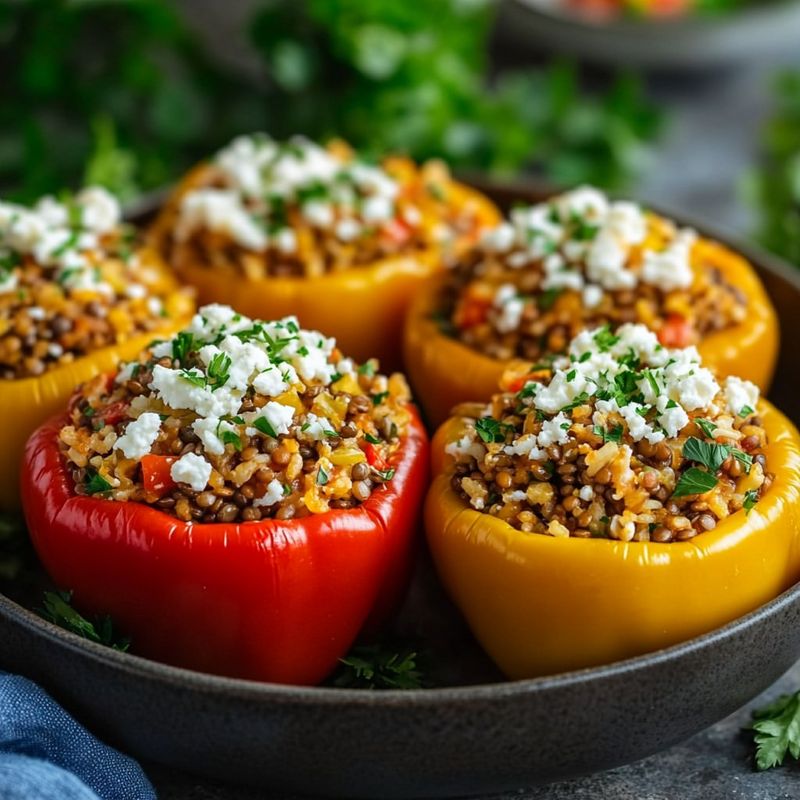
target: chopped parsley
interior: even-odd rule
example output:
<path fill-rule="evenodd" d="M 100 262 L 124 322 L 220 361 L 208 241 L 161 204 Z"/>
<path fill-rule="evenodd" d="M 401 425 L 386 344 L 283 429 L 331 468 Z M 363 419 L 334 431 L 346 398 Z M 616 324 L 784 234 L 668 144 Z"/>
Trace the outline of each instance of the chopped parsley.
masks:
<path fill-rule="evenodd" d="M 373 404 L 377 406 L 384 402 L 389 395 L 389 391 L 385 391 L 371 395 Z"/>
<path fill-rule="evenodd" d="M 750 416 L 755 413 L 754 409 L 748 405 L 744 405 L 740 410 L 738 416 L 742 418 L 746 418 Z"/>
<path fill-rule="evenodd" d="M 327 484 L 329 480 L 329 476 L 327 472 L 320 466 L 317 473 L 316 484 L 322 486 Z"/>
<path fill-rule="evenodd" d="M 758 491 L 754 489 L 746 491 L 744 496 L 743 507 L 747 515 L 756 504 L 758 500 Z"/>
<path fill-rule="evenodd" d="M 604 442 L 610 441 L 618 444 L 622 441 L 623 433 L 623 429 L 621 425 L 617 425 L 610 429 L 607 429 L 601 426 L 594 426 L 593 431 L 595 435 L 601 436 Z"/>
<path fill-rule="evenodd" d="M 695 418 L 694 421 L 697 426 L 701 429 L 706 437 L 710 438 L 714 438 L 714 433 L 717 428 L 716 424 L 708 420 L 701 418 Z"/>
<path fill-rule="evenodd" d="M 703 494 L 715 488 L 718 482 L 716 477 L 708 471 L 695 467 L 690 467 L 680 478 L 671 497 L 676 498 L 687 496 Z"/>
<path fill-rule="evenodd" d="M 272 438 L 278 438 L 278 435 L 274 428 L 264 416 L 258 417 L 254 420 L 253 424 L 256 429 L 261 432 Z"/>
<path fill-rule="evenodd" d="M 540 293 L 537 298 L 537 304 L 540 310 L 545 311 L 550 310 L 563 292 L 563 290 L 558 288 L 550 288 Z"/>
<path fill-rule="evenodd" d="M 505 442 L 506 436 L 509 432 L 513 433 L 514 429 L 512 425 L 506 423 L 502 423 L 492 417 L 484 417 L 475 421 L 475 430 L 483 441 L 487 443 L 500 443 Z"/>
<path fill-rule="evenodd" d="M 705 442 L 695 437 L 691 437 L 685 441 L 683 448 L 683 455 L 686 459 L 700 464 L 706 467 L 710 472 L 715 472 L 721 467 L 723 463 L 731 454 L 731 448 L 727 445 Z"/>
<path fill-rule="evenodd" d="M 109 491 L 113 488 L 111 484 L 96 471 L 87 471 L 84 487 L 87 493 L 91 495 L 105 493 Z"/>
<path fill-rule="evenodd" d="M 130 639 L 121 635 L 115 630 L 111 618 L 107 615 L 97 617 L 93 619 L 86 618 L 71 606 L 72 592 L 52 592 L 48 591 L 44 593 L 43 607 L 39 612 L 42 617 L 64 629 L 80 636 L 85 639 L 104 645 L 123 652 L 127 651 L 130 646 Z"/>

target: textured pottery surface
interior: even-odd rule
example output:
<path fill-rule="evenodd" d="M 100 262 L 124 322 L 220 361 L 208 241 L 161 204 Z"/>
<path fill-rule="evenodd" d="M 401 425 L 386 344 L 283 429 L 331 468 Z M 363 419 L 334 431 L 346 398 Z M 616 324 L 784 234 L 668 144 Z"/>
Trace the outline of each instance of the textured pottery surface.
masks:
<path fill-rule="evenodd" d="M 502 31 L 518 48 L 532 56 L 544 50 L 610 65 L 674 71 L 693 71 L 717 69 L 752 61 L 767 60 L 779 52 L 793 52 L 797 45 L 800 22 L 800 3 L 794 0 L 750 4 L 734 12 L 712 16 L 690 16 L 672 19 L 625 19 L 595 24 L 571 15 L 543 9 L 539 0 L 507 0 L 501 20 Z"/>
<path fill-rule="evenodd" d="M 729 715 L 780 677 L 800 657 L 800 587 L 796 587 L 757 611 L 717 631 L 676 647 L 606 667 L 530 681 L 504 682 L 482 654 L 438 586 L 428 560 L 422 558 L 407 604 L 397 623 L 398 633 L 418 636 L 431 643 L 439 688 L 408 692 L 382 692 L 286 687 L 225 679 L 172 668 L 89 643 L 48 624 L 7 597 L 0 596 L 0 668 L 33 677 L 98 734 L 138 758 L 213 778 L 263 787 L 267 790 L 344 797 L 417 797 L 482 795 L 610 768 L 661 751 Z M 758 267 L 782 320 L 785 341 L 771 398 L 797 420 L 796 376 L 800 371 L 800 350 L 790 344 L 800 316 L 800 282 L 788 266 L 735 243 Z M 534 192 L 492 189 L 501 204 L 535 197 Z"/>

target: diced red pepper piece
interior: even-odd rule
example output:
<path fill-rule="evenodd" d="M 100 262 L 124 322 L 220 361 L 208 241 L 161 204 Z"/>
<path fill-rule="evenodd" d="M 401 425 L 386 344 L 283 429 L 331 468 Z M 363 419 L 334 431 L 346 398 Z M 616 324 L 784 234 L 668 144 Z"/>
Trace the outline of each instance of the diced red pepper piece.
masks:
<path fill-rule="evenodd" d="M 658 334 L 659 342 L 666 347 L 677 348 L 688 347 L 694 340 L 694 331 L 692 326 L 686 318 L 678 314 L 669 314 Z"/>
<path fill-rule="evenodd" d="M 161 496 L 165 494 L 176 485 L 170 474 L 172 464 L 176 461 L 178 457 L 153 454 L 146 454 L 141 460 L 142 478 L 144 487 L 147 492 Z"/>

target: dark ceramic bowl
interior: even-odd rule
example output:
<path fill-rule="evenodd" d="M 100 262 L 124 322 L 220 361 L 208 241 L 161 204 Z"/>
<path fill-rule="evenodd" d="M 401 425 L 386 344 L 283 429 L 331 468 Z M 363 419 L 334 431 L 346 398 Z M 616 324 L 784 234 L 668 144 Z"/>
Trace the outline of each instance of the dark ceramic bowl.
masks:
<path fill-rule="evenodd" d="M 421 636 L 429 643 L 439 665 L 436 680 L 444 688 L 383 692 L 282 686 L 227 679 L 175 668 L 98 646 L 51 625 L 7 597 L 0 595 L 0 668 L 26 675 L 39 682 L 95 732 L 134 756 L 212 778 L 257 785 L 278 792 L 295 792 L 341 797 L 418 797 L 478 795 L 614 767 L 662 750 L 720 720 L 770 685 L 800 657 L 800 585 L 759 609 L 719 630 L 674 647 L 604 667 L 533 680 L 504 682 L 480 651 L 457 613 L 443 595 L 427 558 L 422 558 L 407 605 L 397 623 L 399 634 Z M 797 330 L 800 316 L 800 276 L 781 262 L 695 223 L 702 232 L 732 244 L 755 263 L 779 311 L 786 340 Z M 772 398 L 795 419 L 800 409 L 795 375 L 800 374 L 800 347 L 783 347 Z M 538 200 L 542 193 L 523 188 L 491 189 L 491 194 L 504 206 L 515 200 Z"/>
<path fill-rule="evenodd" d="M 553 51 L 604 64 L 664 70 L 705 70 L 775 57 L 776 52 L 792 52 L 797 44 L 797 33 L 800 28 L 800 4 L 794 0 L 777 0 L 752 4 L 737 11 L 713 17 L 690 16 L 673 19 L 625 19 L 594 23 L 572 14 L 545 9 L 536 0 L 506 0 L 501 18 L 501 33 L 534 56 L 543 51 Z"/>

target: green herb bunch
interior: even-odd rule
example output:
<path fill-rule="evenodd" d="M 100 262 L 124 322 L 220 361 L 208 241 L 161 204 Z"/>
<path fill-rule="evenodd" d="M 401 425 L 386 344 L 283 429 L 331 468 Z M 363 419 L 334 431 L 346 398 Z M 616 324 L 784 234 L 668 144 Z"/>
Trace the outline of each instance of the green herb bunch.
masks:
<path fill-rule="evenodd" d="M 389 0 L 306 0 L 273 0 L 254 19 L 252 39 L 264 58 L 283 112 L 271 129 L 281 135 L 301 131 L 320 137 L 338 134 L 373 155 L 389 151 L 405 152 L 416 158 L 442 157 L 455 167 L 509 173 L 527 165 L 562 185 L 585 180 L 606 186 L 618 185 L 641 168 L 645 142 L 656 134 L 659 117 L 644 98 L 640 84 L 633 77 L 620 78 L 605 96 L 591 97 L 581 90 L 575 69 L 564 64 L 536 71 L 507 71 L 498 75 L 491 86 L 486 85 L 487 58 L 496 4 L 480 0 L 436 0 L 400 3 Z"/>
<path fill-rule="evenodd" d="M 765 246 L 800 266 L 800 71 L 782 73 L 777 80 L 775 95 L 777 106 L 775 114 L 766 126 L 761 167 L 752 184 L 753 197 L 759 216 L 758 236 Z"/>

